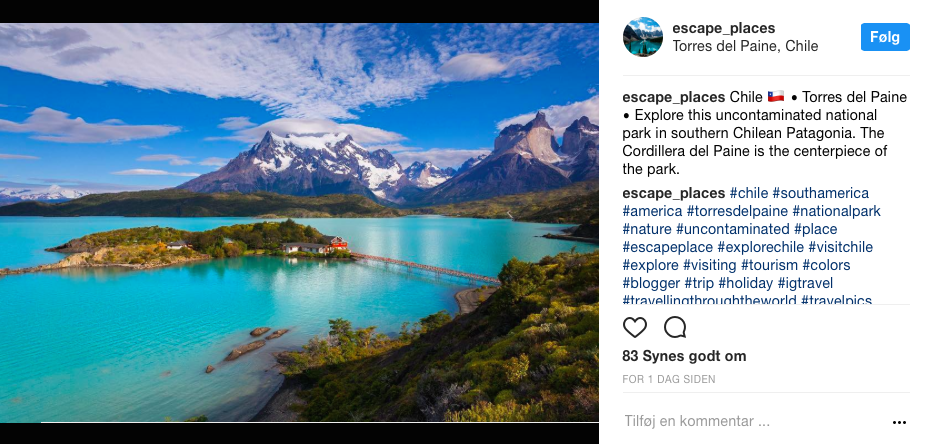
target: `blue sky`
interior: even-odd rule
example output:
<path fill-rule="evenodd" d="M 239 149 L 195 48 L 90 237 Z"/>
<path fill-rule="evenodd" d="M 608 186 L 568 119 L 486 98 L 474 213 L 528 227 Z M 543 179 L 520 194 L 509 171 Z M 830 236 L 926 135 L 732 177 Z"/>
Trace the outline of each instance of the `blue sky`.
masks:
<path fill-rule="evenodd" d="M 647 17 L 640 17 L 629 22 L 628 26 L 632 28 L 637 31 L 652 33 L 656 31 L 661 29 L 658 23 L 652 19 Z"/>
<path fill-rule="evenodd" d="M 583 114 L 598 123 L 598 25 L 28 25 L 0 24 L 0 173 L 0 187 L 57 185 L 96 192 L 176 186 L 194 176 L 212 171 L 257 141 L 266 130 L 281 133 L 348 132 L 369 149 L 383 147 L 392 151 L 405 167 L 415 160 L 431 160 L 441 166 L 459 165 L 463 160 L 489 150 L 498 131 L 507 124 L 527 122 L 537 110 L 544 110 L 558 133 Z"/>

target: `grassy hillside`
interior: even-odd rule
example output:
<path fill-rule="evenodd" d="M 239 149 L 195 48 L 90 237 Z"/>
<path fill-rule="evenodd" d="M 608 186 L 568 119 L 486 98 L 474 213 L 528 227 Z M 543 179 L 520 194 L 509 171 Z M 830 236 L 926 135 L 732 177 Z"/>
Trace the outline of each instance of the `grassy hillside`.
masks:
<path fill-rule="evenodd" d="M 192 233 L 187 231 L 179 230 L 173 228 L 153 226 L 113 230 L 90 234 L 70 241 L 63 245 L 47 250 L 67 253 L 80 252 L 91 252 L 101 248 L 112 247 L 142 245 L 151 245 L 186 240 Z"/>
<path fill-rule="evenodd" d="M 554 190 L 497 197 L 485 200 L 425 207 L 413 211 L 424 214 L 439 214 L 457 217 L 496 218 L 509 218 L 509 212 L 515 220 L 534 222 L 557 223 L 584 223 L 598 212 L 598 181 L 589 181 Z"/>
<path fill-rule="evenodd" d="M 410 328 L 406 325 L 396 340 L 374 333 L 375 327 L 355 330 L 345 319 L 332 320 L 330 335 L 310 341 L 304 351 L 283 357 L 292 381 L 303 386 L 300 419 L 310 421 L 386 421 L 598 421 L 599 362 L 599 256 L 597 252 L 586 254 L 563 253 L 534 264 L 511 260 L 498 275 L 504 285 L 474 312 L 451 319 L 444 311 L 424 318 Z"/>
<path fill-rule="evenodd" d="M 299 224 L 289 219 L 283 222 L 261 222 L 220 227 L 205 231 L 193 232 L 155 226 L 121 229 L 90 234 L 70 241 L 60 246 L 47 250 L 66 253 L 94 252 L 104 248 L 135 247 L 143 246 L 156 248 L 152 251 L 163 251 L 168 243 L 182 240 L 188 242 L 192 251 L 218 258 L 239 256 L 248 252 L 265 251 L 271 254 L 278 254 L 282 243 L 298 242 L 309 243 L 327 243 L 326 236 L 313 227 Z"/>
<path fill-rule="evenodd" d="M 62 203 L 53 204 L 34 202 L 26 202 L 0 207 L 0 216 L 120 216 L 143 217 L 206 217 L 239 216 L 244 217 L 270 215 L 288 217 L 393 217 L 401 215 L 400 211 L 382 206 L 362 196 L 337 194 L 318 197 L 302 197 L 265 193 L 244 194 L 236 193 L 220 193 L 206 194 L 174 189 L 131 192 L 92 195 Z"/>

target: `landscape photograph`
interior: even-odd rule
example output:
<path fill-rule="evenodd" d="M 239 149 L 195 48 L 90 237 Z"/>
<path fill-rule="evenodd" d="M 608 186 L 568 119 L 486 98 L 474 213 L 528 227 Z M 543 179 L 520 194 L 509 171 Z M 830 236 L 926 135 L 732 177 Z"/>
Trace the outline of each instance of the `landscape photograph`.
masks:
<path fill-rule="evenodd" d="M 0 323 L 9 331 L 0 340 L 0 423 L 79 422 L 598 422 L 599 414 L 599 29 L 598 23 L 365 24 L 26 24 L 0 23 L 0 288 Z M 663 41 L 652 20 L 624 37 L 635 55 L 653 55 Z"/>
<path fill-rule="evenodd" d="M 623 41 L 627 50 L 633 55 L 640 57 L 648 57 L 655 54 L 660 48 L 663 42 L 663 32 L 657 22 L 652 19 L 645 17 L 640 17 L 628 23 L 624 30 Z"/>

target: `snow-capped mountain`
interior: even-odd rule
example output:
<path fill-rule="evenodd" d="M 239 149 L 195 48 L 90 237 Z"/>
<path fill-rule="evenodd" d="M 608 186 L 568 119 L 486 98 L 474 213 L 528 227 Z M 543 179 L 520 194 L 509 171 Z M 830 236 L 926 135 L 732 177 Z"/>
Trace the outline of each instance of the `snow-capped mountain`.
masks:
<path fill-rule="evenodd" d="M 455 173 L 454 168 L 448 168 L 442 169 L 434 165 L 430 161 L 422 162 L 416 161 L 404 170 L 406 176 L 420 188 L 432 188 L 450 179 Z"/>
<path fill-rule="evenodd" d="M 301 196 L 318 196 L 330 194 L 358 194 L 395 203 L 425 205 L 479 199 L 503 195 L 560 188 L 576 181 L 598 179 L 598 127 L 583 116 L 566 129 L 563 146 L 558 145 L 544 114 L 539 112 L 534 119 L 524 125 L 512 125 L 502 130 L 496 139 L 492 153 L 467 160 L 459 170 L 442 169 L 429 162 L 416 162 L 404 170 L 390 152 L 383 149 L 370 152 L 357 143 L 347 134 L 278 135 L 268 132 L 261 141 L 217 171 L 203 175 L 178 187 L 197 192 L 236 192 L 248 193 L 262 191 Z"/>
<path fill-rule="evenodd" d="M 9 204 L 26 201 L 60 202 L 79 198 L 91 194 L 85 191 L 63 188 L 57 185 L 52 185 L 46 188 L 6 188 L 0 189 L 0 204 Z"/>
<path fill-rule="evenodd" d="M 656 37 L 662 37 L 662 30 L 658 28 L 649 31 L 649 30 L 637 28 L 632 28 L 629 24 L 625 29 L 623 34 L 623 38 L 627 41 L 634 40 L 645 40 Z"/>
<path fill-rule="evenodd" d="M 455 176 L 463 173 L 475 166 L 488 157 L 487 153 L 477 157 L 473 157 L 465 161 L 458 170 L 456 170 Z"/>
<path fill-rule="evenodd" d="M 216 192 L 237 191 L 245 193 L 263 191 L 302 196 L 315 196 L 338 193 L 359 194 L 397 202 L 404 202 L 403 191 L 415 186 L 404 173 L 402 167 L 390 153 L 383 149 L 370 152 L 357 143 L 346 133 L 299 135 L 290 134 L 283 137 L 267 132 L 261 141 L 217 171 L 203 175 L 178 187 L 197 192 Z"/>

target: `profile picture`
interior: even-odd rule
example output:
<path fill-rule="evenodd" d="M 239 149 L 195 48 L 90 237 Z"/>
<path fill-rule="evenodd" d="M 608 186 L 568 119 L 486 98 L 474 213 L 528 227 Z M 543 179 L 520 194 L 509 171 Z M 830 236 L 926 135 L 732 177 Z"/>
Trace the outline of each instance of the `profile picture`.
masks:
<path fill-rule="evenodd" d="M 646 17 L 642 17 L 631 21 L 624 30 L 623 39 L 626 49 L 632 54 L 639 57 L 647 57 L 656 53 L 661 47 L 663 40 L 663 33 L 658 23 L 652 19 Z"/>

